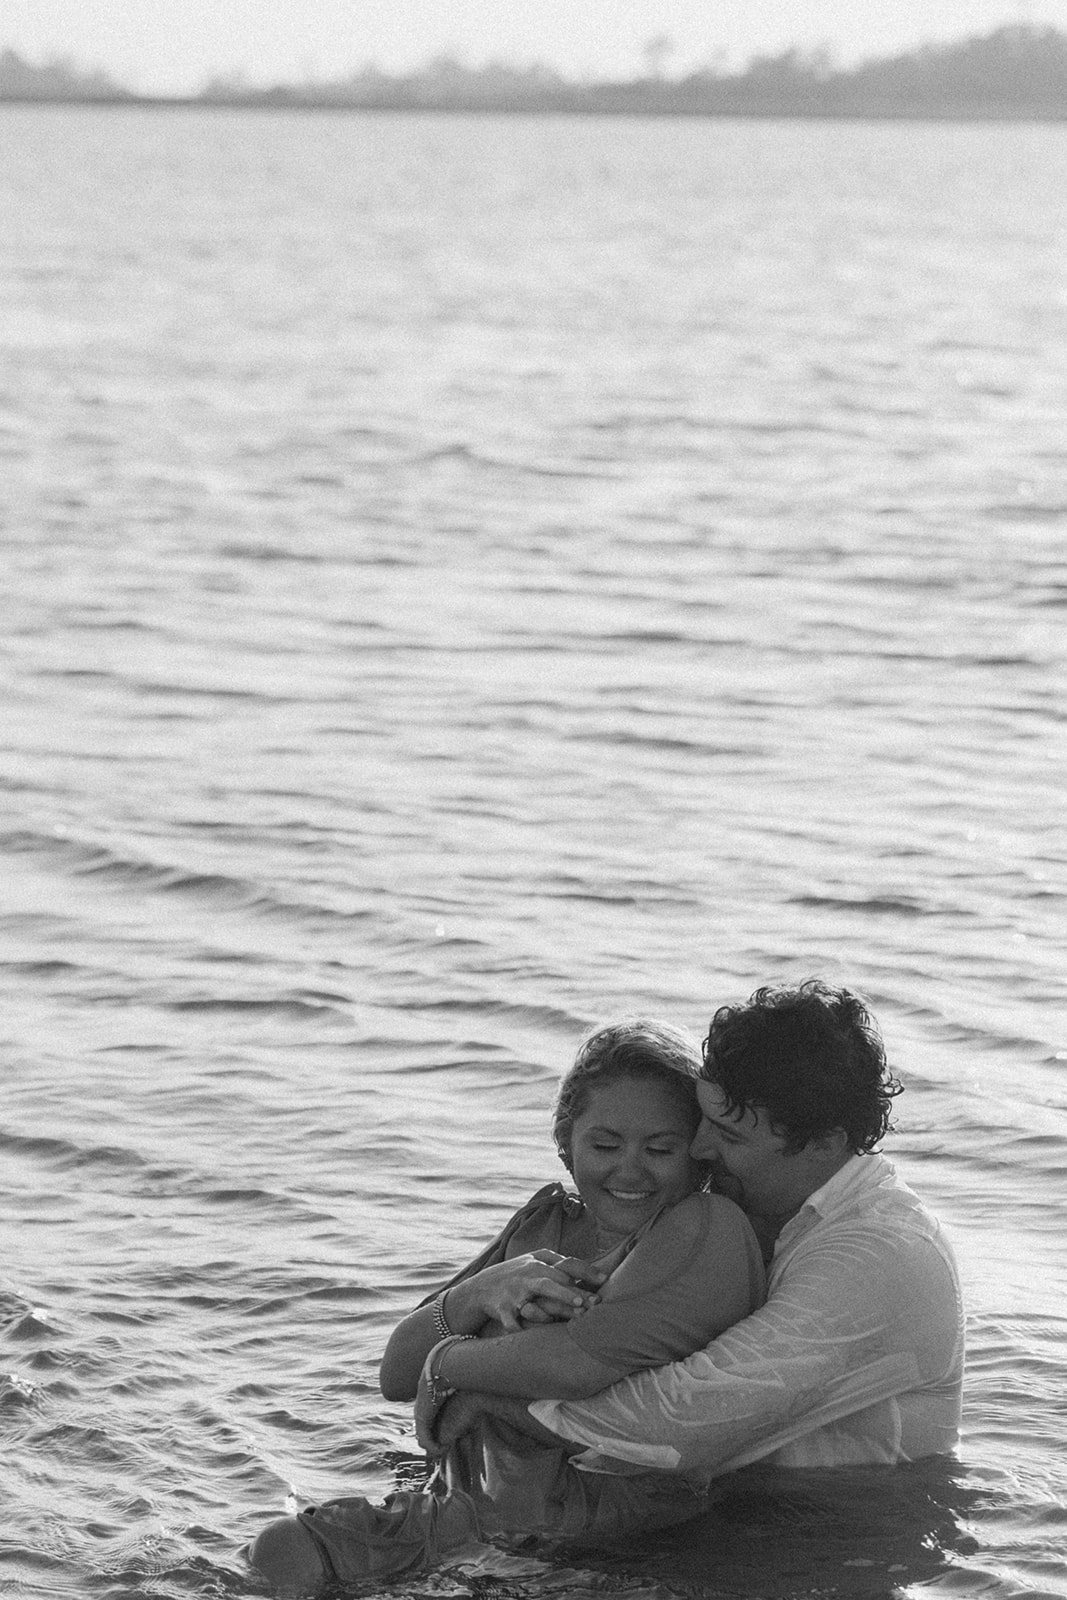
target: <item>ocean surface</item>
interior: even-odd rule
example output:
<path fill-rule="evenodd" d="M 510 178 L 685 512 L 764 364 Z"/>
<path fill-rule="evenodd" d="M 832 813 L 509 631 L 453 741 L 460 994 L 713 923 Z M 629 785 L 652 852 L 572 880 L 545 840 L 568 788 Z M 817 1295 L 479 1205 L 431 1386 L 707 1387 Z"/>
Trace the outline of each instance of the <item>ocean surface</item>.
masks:
<path fill-rule="evenodd" d="M 586 1563 L 489 1552 L 454 1570 L 394 1585 L 392 1595 L 730 1600 L 1003 1600 L 1067 1595 L 1067 127 L 413 116 L 0 107 L 0 1485 L 0 1594 L 45 1600 L 258 1596 L 239 1547 L 288 1504 L 417 1480 L 408 1411 L 379 1397 L 376 1362 L 396 1318 L 486 1240 L 519 1200 L 559 1173 L 548 1133 L 553 1088 L 585 1027 L 640 1010 L 704 1031 L 710 1011 L 766 982 L 822 975 L 868 997 L 906 1087 L 886 1151 L 941 1215 L 960 1257 L 969 1311 L 969 1363 L 960 1461 L 894 1472 L 741 1478 L 705 1523 Z"/>

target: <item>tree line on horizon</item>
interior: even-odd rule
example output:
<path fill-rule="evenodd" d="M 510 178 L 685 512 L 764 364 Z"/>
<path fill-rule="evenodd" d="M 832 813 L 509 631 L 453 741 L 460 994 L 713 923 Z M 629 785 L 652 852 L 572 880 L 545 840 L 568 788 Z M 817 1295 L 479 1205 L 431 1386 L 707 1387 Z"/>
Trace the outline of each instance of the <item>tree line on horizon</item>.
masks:
<path fill-rule="evenodd" d="M 790 48 L 776 55 L 754 56 L 743 70 L 731 73 L 713 65 L 678 77 L 667 76 L 661 68 L 669 40 L 651 40 L 645 51 L 649 72 L 630 80 L 573 82 L 547 66 L 516 67 L 500 61 L 472 69 L 449 57 L 439 57 L 417 72 L 390 75 L 370 64 L 342 79 L 256 87 L 239 75 L 213 77 L 196 96 L 139 96 L 100 70 L 82 72 L 66 57 L 35 67 L 9 48 L 0 53 L 0 100 L 192 104 L 373 109 L 692 114 L 935 115 L 1067 117 L 1067 35 L 1053 27 L 1018 23 L 954 43 L 925 45 L 899 55 L 868 60 L 852 68 L 837 68 L 827 52 Z"/>

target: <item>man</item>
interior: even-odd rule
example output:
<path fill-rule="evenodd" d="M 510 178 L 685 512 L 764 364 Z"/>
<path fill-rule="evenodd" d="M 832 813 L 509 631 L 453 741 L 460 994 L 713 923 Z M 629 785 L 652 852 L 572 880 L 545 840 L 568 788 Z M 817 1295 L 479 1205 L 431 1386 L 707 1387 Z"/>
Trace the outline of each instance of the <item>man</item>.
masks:
<path fill-rule="evenodd" d="M 958 1438 L 963 1365 L 963 1314 L 956 1262 L 936 1221 L 874 1148 L 888 1131 L 891 1100 L 901 1089 L 887 1069 L 881 1038 L 867 1010 L 854 994 L 812 981 L 795 988 L 760 988 L 747 1004 L 722 1008 L 713 1019 L 704 1048 L 703 1080 L 697 1088 L 704 1117 L 691 1153 L 712 1164 L 717 1186 L 745 1209 L 770 1256 L 766 1304 L 685 1361 L 635 1374 L 584 1401 L 534 1400 L 528 1410 L 541 1425 L 586 1449 L 574 1464 L 596 1470 L 667 1470 L 700 1483 L 758 1459 L 789 1467 L 901 1462 L 950 1451 Z"/>

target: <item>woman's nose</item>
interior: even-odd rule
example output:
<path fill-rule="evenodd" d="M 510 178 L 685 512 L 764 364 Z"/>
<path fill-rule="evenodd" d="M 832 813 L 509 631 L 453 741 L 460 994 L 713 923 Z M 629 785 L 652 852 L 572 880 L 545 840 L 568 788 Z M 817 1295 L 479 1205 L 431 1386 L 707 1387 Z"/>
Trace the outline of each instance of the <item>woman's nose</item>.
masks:
<path fill-rule="evenodd" d="M 646 1171 L 643 1149 L 626 1147 L 620 1151 L 616 1164 L 616 1174 L 636 1176 Z"/>

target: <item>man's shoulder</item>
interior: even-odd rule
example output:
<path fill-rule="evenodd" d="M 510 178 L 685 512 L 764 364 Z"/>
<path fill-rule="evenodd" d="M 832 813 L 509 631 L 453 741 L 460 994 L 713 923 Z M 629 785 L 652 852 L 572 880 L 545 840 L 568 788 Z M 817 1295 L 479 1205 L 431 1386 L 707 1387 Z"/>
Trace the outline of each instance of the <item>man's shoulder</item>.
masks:
<path fill-rule="evenodd" d="M 852 1238 L 884 1252 L 933 1243 L 950 1258 L 952 1253 L 936 1216 L 923 1199 L 901 1179 L 892 1163 L 879 1154 L 854 1157 L 841 1172 L 814 1194 L 781 1236 L 780 1245 L 789 1252 L 825 1248 L 832 1242 Z"/>
<path fill-rule="evenodd" d="M 893 1162 L 879 1152 L 853 1155 L 834 1176 L 810 1197 L 805 1209 L 815 1213 L 820 1222 L 832 1223 L 844 1218 L 911 1217 L 920 1222 L 936 1226 L 936 1219 L 924 1199 L 901 1178 Z"/>
<path fill-rule="evenodd" d="M 836 1263 L 844 1271 L 850 1263 L 865 1271 L 875 1271 L 887 1284 L 902 1272 L 909 1281 L 916 1272 L 949 1282 L 959 1279 L 954 1252 L 938 1221 L 923 1199 L 900 1178 L 891 1162 L 880 1155 L 854 1158 L 853 1169 L 838 1186 L 829 1185 L 814 1198 L 807 1215 L 796 1218 L 797 1226 L 792 1235 L 782 1234 L 775 1260 L 776 1276 L 784 1277 L 808 1262 Z"/>

